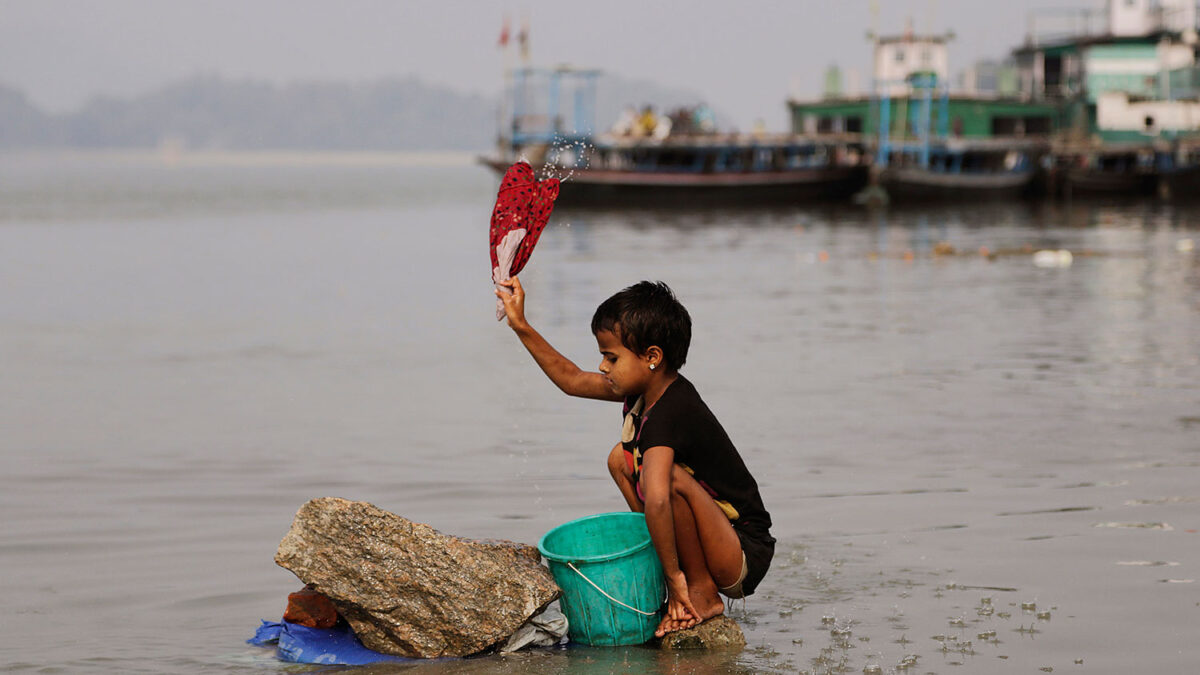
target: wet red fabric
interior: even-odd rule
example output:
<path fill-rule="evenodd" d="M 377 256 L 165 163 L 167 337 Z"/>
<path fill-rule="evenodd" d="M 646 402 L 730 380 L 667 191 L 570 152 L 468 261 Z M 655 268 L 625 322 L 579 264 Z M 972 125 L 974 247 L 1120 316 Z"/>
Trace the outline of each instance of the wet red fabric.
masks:
<path fill-rule="evenodd" d="M 515 276 L 521 271 L 530 258 L 532 251 L 550 216 L 559 193 L 560 181 L 555 178 L 538 181 L 531 166 L 525 162 L 517 162 L 507 170 L 502 180 L 491 219 L 490 236 L 490 254 L 493 269 L 499 266 L 497 247 L 506 234 L 515 229 L 524 228 L 526 233 L 517 250 L 510 268 L 507 272 L 509 276 Z"/>

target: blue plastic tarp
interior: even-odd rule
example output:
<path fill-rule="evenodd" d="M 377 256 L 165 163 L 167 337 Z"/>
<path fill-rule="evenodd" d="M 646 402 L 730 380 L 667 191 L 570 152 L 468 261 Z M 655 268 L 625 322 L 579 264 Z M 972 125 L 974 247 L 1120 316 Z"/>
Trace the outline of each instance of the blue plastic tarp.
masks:
<path fill-rule="evenodd" d="M 254 637 L 246 641 L 250 644 L 265 647 L 275 644 L 277 658 L 287 662 L 334 665 L 363 665 L 385 661 L 392 662 L 415 661 L 412 659 L 381 653 L 365 648 L 348 625 L 342 624 L 329 629 L 312 628 L 284 621 L 278 622 L 263 620 Z"/>

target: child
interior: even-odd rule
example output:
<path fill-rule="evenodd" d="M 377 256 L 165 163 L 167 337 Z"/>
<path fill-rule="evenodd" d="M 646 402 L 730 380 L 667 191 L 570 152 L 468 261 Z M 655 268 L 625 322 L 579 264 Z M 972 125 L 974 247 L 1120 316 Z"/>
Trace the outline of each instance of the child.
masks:
<path fill-rule="evenodd" d="M 553 348 L 524 318 L 525 293 L 517 277 L 502 283 L 511 293 L 497 289 L 510 325 L 545 374 L 564 392 L 574 396 L 624 402 L 622 441 L 613 446 L 607 466 L 630 509 L 643 512 L 668 585 L 668 609 L 656 631 L 657 636 L 691 627 L 724 611 L 719 593 L 734 599 L 750 595 L 764 576 L 772 558 L 775 540 L 769 534 L 771 522 L 754 480 L 728 436 L 687 379 L 678 373 L 686 360 L 691 334 L 690 316 L 665 284 L 644 281 L 621 291 L 598 306 L 591 324 L 602 358 L 598 372 L 585 372 Z"/>

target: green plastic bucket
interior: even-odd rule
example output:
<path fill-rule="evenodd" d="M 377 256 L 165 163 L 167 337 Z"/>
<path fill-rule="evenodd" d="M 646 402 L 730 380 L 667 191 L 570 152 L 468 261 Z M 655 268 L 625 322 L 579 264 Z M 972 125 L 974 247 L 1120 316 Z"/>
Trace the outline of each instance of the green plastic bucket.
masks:
<path fill-rule="evenodd" d="M 664 576 L 642 513 L 619 512 L 594 515 L 566 523 L 547 532 L 537 544 L 563 594 L 560 603 L 569 623 L 569 635 L 572 641 L 595 646 L 610 646 L 642 644 L 653 638 L 665 594 Z"/>

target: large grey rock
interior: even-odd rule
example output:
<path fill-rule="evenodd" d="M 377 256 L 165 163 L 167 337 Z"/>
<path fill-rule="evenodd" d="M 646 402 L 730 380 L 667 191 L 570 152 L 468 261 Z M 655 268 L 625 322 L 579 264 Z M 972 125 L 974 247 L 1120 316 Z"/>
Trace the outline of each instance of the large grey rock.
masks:
<path fill-rule="evenodd" d="M 703 649 L 741 649 L 747 644 L 743 632 L 737 623 L 724 615 L 718 615 L 692 628 L 667 634 L 661 638 L 660 648 L 667 650 Z"/>
<path fill-rule="evenodd" d="M 472 655 L 504 641 L 528 619 L 558 597 L 561 593 L 535 547 L 503 541 L 474 541 L 441 534 L 425 524 L 415 523 L 366 503 L 320 497 L 302 505 L 279 547 L 274 561 L 333 601 L 366 647 L 383 653 L 422 658 Z"/>

